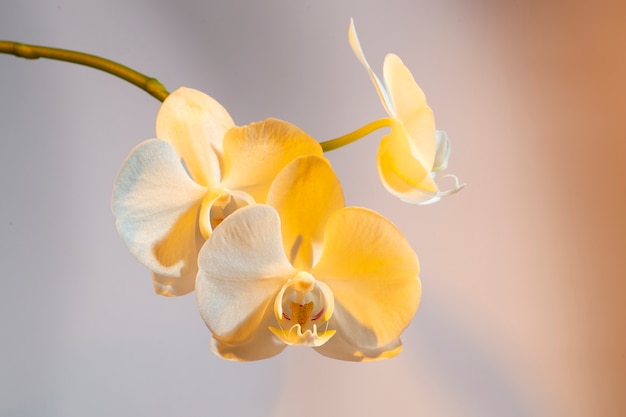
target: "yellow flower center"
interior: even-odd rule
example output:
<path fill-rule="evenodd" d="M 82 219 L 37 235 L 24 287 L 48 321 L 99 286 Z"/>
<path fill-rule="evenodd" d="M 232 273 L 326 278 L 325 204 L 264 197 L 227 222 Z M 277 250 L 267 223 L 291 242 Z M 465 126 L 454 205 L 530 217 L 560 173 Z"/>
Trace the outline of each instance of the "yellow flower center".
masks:
<path fill-rule="evenodd" d="M 276 297 L 274 307 L 276 319 L 280 328 L 268 327 L 280 340 L 287 344 L 292 345 L 321 346 L 333 336 L 336 331 L 328 329 L 328 322 L 333 314 L 334 306 L 334 298 L 329 287 L 321 281 L 317 281 L 309 272 L 299 271 L 296 275 L 284 284 Z M 325 330 L 318 332 L 318 328 Z"/>
<path fill-rule="evenodd" d="M 312 300 L 304 305 L 293 302 L 295 301 L 290 301 L 290 308 L 292 313 L 292 317 L 301 327 L 301 328 L 305 326 L 309 320 L 314 304 Z"/>

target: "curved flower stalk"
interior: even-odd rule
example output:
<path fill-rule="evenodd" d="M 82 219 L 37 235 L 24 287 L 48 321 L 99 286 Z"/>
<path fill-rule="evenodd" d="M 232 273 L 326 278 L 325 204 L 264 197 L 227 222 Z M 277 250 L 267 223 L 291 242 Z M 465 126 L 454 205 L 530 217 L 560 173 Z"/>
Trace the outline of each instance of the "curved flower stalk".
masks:
<path fill-rule="evenodd" d="M 396 54 L 388 54 L 385 58 L 383 70 L 385 84 L 383 84 L 370 67 L 362 51 L 352 20 L 349 31 L 349 42 L 355 54 L 370 75 L 384 107 L 388 114 L 392 118 L 391 133 L 382 139 L 377 156 L 378 172 L 383 183 L 389 192 L 408 203 L 427 204 L 435 202 L 443 197 L 455 193 L 466 185 L 460 184 L 456 176 L 440 174 L 447 166 L 451 145 L 445 132 L 436 130 L 433 112 L 427 104 L 424 93 L 415 81 L 411 73 Z M 441 191 L 435 181 L 444 178 L 452 178 L 455 186 L 445 191 Z"/>
<path fill-rule="evenodd" d="M 223 358 L 243 361 L 264 359 L 278 354 L 288 345 L 311 346 L 323 355 L 342 360 L 361 361 L 394 357 L 401 351 L 400 335 L 416 312 L 421 294 L 418 259 L 401 232 L 385 218 L 367 208 L 345 207 L 341 187 L 329 164 L 324 159 L 314 156 L 305 156 L 292 161 L 278 174 L 269 191 L 266 205 L 258 204 L 245 207 L 228 217 L 215 231 L 200 251 L 196 295 L 201 316 L 212 333 L 212 351 Z"/>
<path fill-rule="evenodd" d="M 322 155 L 321 147 L 314 139 L 295 126 L 279 120 L 271 119 L 237 128 L 227 111 L 216 101 L 204 93 L 188 88 L 179 88 L 166 98 L 158 113 L 156 123 L 156 139 L 147 140 L 131 150 L 116 179 L 113 194 L 112 205 L 118 231 L 131 252 L 152 271 L 155 290 L 158 294 L 169 296 L 182 295 L 194 290 L 197 271 L 197 254 L 203 243 L 222 220 L 240 207 L 265 201 L 270 185 L 277 173 L 288 163 L 297 157 L 310 154 Z"/>

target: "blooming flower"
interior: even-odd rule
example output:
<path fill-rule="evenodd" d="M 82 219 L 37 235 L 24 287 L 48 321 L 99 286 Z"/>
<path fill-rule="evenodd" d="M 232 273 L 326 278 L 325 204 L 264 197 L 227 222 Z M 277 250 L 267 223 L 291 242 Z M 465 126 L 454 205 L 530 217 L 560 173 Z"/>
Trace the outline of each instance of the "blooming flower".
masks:
<path fill-rule="evenodd" d="M 362 51 L 352 20 L 349 31 L 349 42 L 355 54 L 369 73 L 385 109 L 392 120 L 391 133 L 382 139 L 377 156 L 378 171 L 382 181 L 387 190 L 405 202 L 423 204 L 433 203 L 444 197 L 460 190 L 464 185 L 459 185 L 456 175 L 442 175 L 441 171 L 446 168 L 450 152 L 450 145 L 446 132 L 436 130 L 432 109 L 427 105 L 425 95 L 408 69 L 396 54 L 388 54 L 385 58 L 383 72 L 385 84 L 381 82 L 369 65 Z M 435 181 L 445 177 L 453 178 L 455 185 L 450 190 L 440 191 Z"/>
<path fill-rule="evenodd" d="M 393 357 L 401 351 L 400 335 L 412 318 L 418 307 L 421 291 L 418 260 L 406 239 L 396 227 L 382 216 L 368 209 L 357 207 L 345 207 L 341 187 L 329 164 L 318 156 L 306 156 L 293 160 L 278 174 L 269 191 L 266 204 L 250 205 L 239 210 L 223 221 L 200 251 L 196 296 L 201 316 L 212 333 L 212 351 L 221 357 L 234 360 L 257 360 L 277 355 L 288 345 L 304 345 L 312 347 L 322 354 L 337 359 L 359 361 Z"/>
<path fill-rule="evenodd" d="M 216 101 L 204 93 L 188 88 L 181 88 L 168 95 L 158 113 L 156 123 L 156 139 L 145 141 L 133 149 L 123 164 L 115 182 L 112 203 L 118 231 L 131 252 L 152 271 L 155 290 L 158 294 L 170 296 L 180 295 L 193 291 L 197 272 L 197 255 L 200 248 L 216 226 L 227 216 L 239 208 L 252 203 L 263 203 L 274 177 L 288 162 L 301 155 L 322 155 L 322 149 L 315 140 L 297 127 L 279 120 L 271 119 L 237 128 L 227 111 Z"/>

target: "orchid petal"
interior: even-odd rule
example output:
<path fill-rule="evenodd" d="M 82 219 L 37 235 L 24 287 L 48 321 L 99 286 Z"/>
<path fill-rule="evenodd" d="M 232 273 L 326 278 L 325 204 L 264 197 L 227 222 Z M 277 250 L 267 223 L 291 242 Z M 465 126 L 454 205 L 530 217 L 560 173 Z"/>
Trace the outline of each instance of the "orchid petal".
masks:
<path fill-rule="evenodd" d="M 466 184 L 461 184 L 456 176 L 451 174 L 444 174 L 440 171 L 446 170 L 451 150 L 451 146 L 446 132 L 437 130 L 437 150 L 434 165 L 430 176 L 436 183 L 437 191 L 426 191 L 426 187 L 417 188 L 408 193 L 401 195 L 395 194 L 400 198 L 406 202 L 423 205 L 432 204 L 440 200 L 444 197 L 454 194 L 464 188 Z M 441 191 L 441 180 L 448 179 L 453 179 L 454 185 Z"/>
<path fill-rule="evenodd" d="M 154 139 L 142 143 L 133 149 L 122 166 L 115 182 L 112 201 L 112 207 L 118 231 L 131 253 L 150 269 L 158 275 L 171 278 L 171 282 L 165 284 L 168 288 L 161 291 L 155 281 L 156 292 L 166 295 L 178 295 L 189 291 L 189 274 L 195 275 L 196 255 L 202 242 L 198 232 L 197 219 L 200 203 L 206 190 L 190 179 L 173 148 L 165 141 Z"/>
<path fill-rule="evenodd" d="M 380 145 L 377 159 L 380 178 L 389 192 L 407 203 L 424 205 L 431 204 L 438 201 L 442 198 L 453 194 L 464 188 L 466 184 L 461 184 L 456 176 L 451 174 L 443 174 L 439 171 L 446 169 L 450 152 L 450 145 L 446 133 L 442 131 L 437 131 L 437 153 L 432 173 L 426 174 L 419 183 L 412 179 L 418 178 L 426 172 L 418 161 L 412 158 L 403 138 L 404 131 L 402 125 L 394 122 L 391 134 L 383 138 Z M 454 184 L 451 188 L 440 190 L 440 181 L 447 178 L 453 179 Z"/>
<path fill-rule="evenodd" d="M 219 184 L 220 176 L 220 167 L 222 151 L 222 140 L 227 131 L 235 124 L 228 113 L 219 103 L 209 96 L 197 90 L 181 87 L 169 95 L 164 101 L 158 113 L 156 121 L 156 129 L 157 137 L 170 143 L 182 159 L 191 177 L 200 184 L 205 186 Z"/>
<path fill-rule="evenodd" d="M 353 20 L 351 18 L 348 37 L 351 48 L 361 63 L 369 73 L 383 105 L 390 116 L 394 116 L 395 114 L 392 101 L 387 91 L 382 83 L 371 68 L 365 57 L 358 38 Z"/>
<path fill-rule="evenodd" d="M 402 350 L 402 344 L 399 337 L 382 346 L 371 347 L 355 345 L 351 338 L 346 338 L 346 333 L 343 329 L 347 329 L 359 331 L 361 340 L 375 340 L 375 335 L 370 331 L 362 326 L 338 303 L 336 306 L 334 317 L 329 321 L 329 326 L 333 328 L 342 328 L 332 338 L 323 345 L 314 349 L 319 353 L 330 358 L 349 361 L 371 361 L 392 358 L 399 354 Z"/>
<path fill-rule="evenodd" d="M 244 343 L 228 344 L 219 340 L 213 336 L 211 340 L 211 351 L 221 358 L 236 361 L 252 361 L 264 359 L 277 355 L 283 351 L 288 345 L 284 343 L 275 337 L 272 337 L 269 328 L 276 320 L 272 309 L 266 309 L 263 318 L 258 326 Z"/>
<path fill-rule="evenodd" d="M 349 207 L 336 211 L 327 221 L 323 252 L 320 259 L 311 272 L 318 279 L 326 283 L 332 288 L 337 306 L 345 310 L 345 314 L 334 315 L 334 322 L 337 332 L 358 351 L 376 350 L 388 345 L 396 340 L 409 323 L 417 309 L 421 293 L 418 259 L 405 238 L 393 224 L 380 215 L 368 209 L 356 207 Z M 351 320 L 342 321 L 342 317 L 351 317 Z"/>
<path fill-rule="evenodd" d="M 254 345 L 263 351 L 279 353 L 281 351 L 273 348 L 276 344 L 273 334 L 268 329 L 268 315 L 273 313 L 273 301 L 283 284 L 296 273 L 284 254 L 280 232 L 280 218 L 273 208 L 263 205 L 252 205 L 241 208 L 227 218 L 213 232 L 210 238 L 201 249 L 198 259 L 199 271 L 196 286 L 196 297 L 201 316 L 217 341 L 216 348 L 219 352 L 230 352 L 237 355 L 232 349 L 221 349 L 225 346 Z"/>
<path fill-rule="evenodd" d="M 155 273 L 152 274 L 155 293 L 159 295 L 171 297 L 184 295 L 190 293 L 195 289 L 195 285 L 198 268 L 196 262 L 197 258 L 197 254 L 204 241 L 201 235 L 198 235 L 198 239 L 196 241 L 197 251 L 189 253 L 185 260 L 187 267 L 181 270 L 181 275 L 176 277 L 172 277 Z"/>
<path fill-rule="evenodd" d="M 289 164 L 278 174 L 273 183 L 268 194 L 267 203 L 277 209 L 281 219 L 282 236 L 285 253 L 289 255 L 291 263 L 298 269 L 310 269 L 317 258 L 323 242 L 326 222 L 331 214 L 344 206 L 343 193 L 339 181 L 330 165 L 325 159 L 315 156 L 307 156 L 296 159 Z"/>
<path fill-rule="evenodd" d="M 388 93 L 391 98 L 396 117 L 405 127 L 413 156 L 428 170 L 432 170 L 436 152 L 436 132 L 433 112 L 426 103 L 425 95 L 414 79 L 412 74 L 396 54 L 388 54 L 384 61 L 383 71 Z"/>
<path fill-rule="evenodd" d="M 392 129 L 390 134 L 382 138 L 377 155 L 377 163 L 379 175 L 384 185 L 390 193 L 408 201 L 415 195 L 420 195 L 424 192 L 429 192 L 436 193 L 438 189 L 430 175 L 430 168 L 426 167 L 418 160 L 414 158 L 410 145 L 407 132 L 402 123 L 394 120 L 392 125 Z"/>
<path fill-rule="evenodd" d="M 322 156 L 323 152 L 318 142 L 299 128 L 289 123 L 275 119 L 267 119 L 265 121 L 231 129 L 224 138 L 224 173 L 222 183 L 225 187 L 246 192 L 258 203 L 264 203 L 271 184 L 275 177 L 282 168 L 297 157 L 309 154 L 313 155 Z"/>
<path fill-rule="evenodd" d="M 437 172 L 445 170 L 447 167 L 451 151 L 451 147 L 449 139 L 445 131 L 437 130 L 436 133 L 436 153 L 432 171 Z"/>
<path fill-rule="evenodd" d="M 410 202 L 417 203 L 421 205 L 428 205 L 436 202 L 440 200 L 444 197 L 454 194 L 464 188 L 466 184 L 461 184 L 457 176 L 450 174 L 443 174 L 437 173 L 434 177 L 435 180 L 441 180 L 446 178 L 450 178 L 454 181 L 454 186 L 444 191 L 439 191 L 436 193 L 424 193 L 420 201 L 415 200 Z"/>

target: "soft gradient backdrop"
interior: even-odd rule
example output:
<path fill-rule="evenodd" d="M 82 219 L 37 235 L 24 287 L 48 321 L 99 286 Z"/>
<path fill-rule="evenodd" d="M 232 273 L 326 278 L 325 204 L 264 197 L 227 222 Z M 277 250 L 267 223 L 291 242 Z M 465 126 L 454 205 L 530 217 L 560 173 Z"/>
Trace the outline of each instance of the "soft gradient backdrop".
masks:
<path fill-rule="evenodd" d="M 130 148 L 152 136 L 159 102 L 144 92 L 109 75 L 71 64 L 0 55 L 0 253 L 2 290 L 0 294 L 0 416 L 383 416 L 542 417 L 623 416 L 626 412 L 626 336 L 624 296 L 626 292 L 626 11 L 622 1 L 417 1 L 187 0 L 169 1 L 3 0 L 0 4 L 0 38 L 79 50 L 113 59 L 160 79 L 170 90 L 187 85 L 204 91 L 223 103 L 239 125 L 275 116 L 297 124 L 321 141 L 338 136 L 385 114 L 368 77 L 346 43 L 349 18 L 354 17 L 368 60 L 380 74 L 385 52 L 400 54 L 426 93 L 440 129 L 447 130 L 454 146 L 449 169 L 470 185 L 460 193 L 430 207 L 407 206 L 389 195 L 379 183 L 374 163 L 380 133 L 328 155 L 344 184 L 348 204 L 369 206 L 393 220 L 410 240 L 422 263 L 423 300 L 415 319 L 403 336 L 405 351 L 394 360 L 368 364 L 343 363 L 327 359 L 306 348 L 291 348 L 271 360 L 245 364 L 222 361 L 209 352 L 210 336 L 198 314 L 193 296 L 171 299 L 154 296 L 149 272 L 128 253 L 116 231 L 109 203 L 113 180 Z"/>

